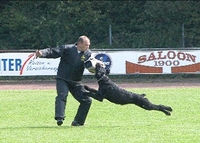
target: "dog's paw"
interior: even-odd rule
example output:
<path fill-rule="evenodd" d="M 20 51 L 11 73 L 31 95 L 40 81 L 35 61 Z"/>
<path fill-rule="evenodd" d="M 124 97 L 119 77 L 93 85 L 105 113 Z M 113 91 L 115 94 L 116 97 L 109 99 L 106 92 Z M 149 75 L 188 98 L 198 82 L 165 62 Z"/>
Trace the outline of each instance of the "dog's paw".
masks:
<path fill-rule="evenodd" d="M 174 110 L 170 107 L 169 106 L 167 110 L 171 112 Z"/>
<path fill-rule="evenodd" d="M 173 109 L 171 107 L 162 105 L 159 105 L 160 111 L 164 112 L 167 116 L 170 116 Z"/>
<path fill-rule="evenodd" d="M 172 115 L 171 114 L 170 112 L 165 110 L 165 114 L 168 116 Z"/>

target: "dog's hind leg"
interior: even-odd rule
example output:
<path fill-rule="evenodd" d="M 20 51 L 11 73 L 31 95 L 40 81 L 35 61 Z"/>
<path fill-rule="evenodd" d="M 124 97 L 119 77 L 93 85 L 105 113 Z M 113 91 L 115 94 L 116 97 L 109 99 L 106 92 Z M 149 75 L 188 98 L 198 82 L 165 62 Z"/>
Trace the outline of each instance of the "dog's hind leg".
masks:
<path fill-rule="evenodd" d="M 171 115 L 172 108 L 168 106 L 161 105 L 157 105 L 153 104 L 146 98 L 138 97 L 138 98 L 137 102 L 133 103 L 135 104 L 142 108 L 146 110 L 155 110 L 160 111 L 164 113 L 169 116 L 170 115 Z"/>

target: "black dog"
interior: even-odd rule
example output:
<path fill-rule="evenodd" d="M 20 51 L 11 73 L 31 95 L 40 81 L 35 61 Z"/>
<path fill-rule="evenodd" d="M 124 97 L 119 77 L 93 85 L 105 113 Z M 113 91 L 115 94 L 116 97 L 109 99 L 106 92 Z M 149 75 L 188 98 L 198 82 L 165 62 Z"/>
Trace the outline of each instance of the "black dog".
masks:
<path fill-rule="evenodd" d="M 167 115 L 171 115 L 172 108 L 168 106 L 160 105 L 156 105 L 151 103 L 148 99 L 144 97 L 146 95 L 144 94 L 139 94 L 133 93 L 124 89 L 119 87 L 118 85 L 111 81 L 107 75 L 107 73 L 106 69 L 101 66 L 101 65 L 97 63 L 96 65 L 95 72 L 95 77 L 96 77 L 98 81 L 99 87 L 98 91 L 95 89 L 91 88 L 86 85 L 84 86 L 86 90 L 93 94 L 89 94 L 91 97 L 97 100 L 102 102 L 104 98 L 116 104 L 124 105 L 127 104 L 134 104 L 146 110 L 155 110 L 163 112 Z"/>

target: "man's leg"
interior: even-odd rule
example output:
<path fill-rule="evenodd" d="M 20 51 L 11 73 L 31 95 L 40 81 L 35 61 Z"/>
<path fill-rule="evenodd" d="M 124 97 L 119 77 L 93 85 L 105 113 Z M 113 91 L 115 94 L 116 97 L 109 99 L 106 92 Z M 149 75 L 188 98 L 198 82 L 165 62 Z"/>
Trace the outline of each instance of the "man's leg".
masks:
<path fill-rule="evenodd" d="M 66 103 L 68 92 L 68 87 L 65 81 L 64 81 L 60 79 L 56 79 L 56 84 L 57 94 L 55 102 L 55 120 L 57 120 L 57 123 L 59 126 L 62 125 L 63 121 L 65 117 L 65 113 Z"/>
<path fill-rule="evenodd" d="M 84 125 L 85 121 L 91 105 L 92 101 L 92 99 L 91 98 L 84 95 L 84 91 L 85 93 L 86 91 L 83 85 L 79 83 L 78 83 L 74 85 L 73 84 L 73 88 L 70 87 L 70 91 L 75 99 L 80 103 L 79 107 L 73 122 L 72 121 L 72 126 L 80 126 Z"/>

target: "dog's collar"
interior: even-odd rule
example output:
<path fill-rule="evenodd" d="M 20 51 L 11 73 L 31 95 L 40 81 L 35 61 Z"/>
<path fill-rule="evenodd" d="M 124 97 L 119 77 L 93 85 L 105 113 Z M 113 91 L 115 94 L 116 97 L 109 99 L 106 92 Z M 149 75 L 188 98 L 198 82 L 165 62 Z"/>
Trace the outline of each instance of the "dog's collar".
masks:
<path fill-rule="evenodd" d="M 99 79 L 98 78 L 97 82 L 101 81 L 104 77 L 107 77 L 104 75 Z"/>

